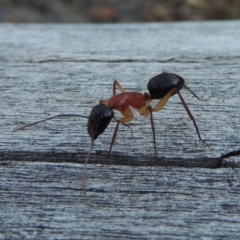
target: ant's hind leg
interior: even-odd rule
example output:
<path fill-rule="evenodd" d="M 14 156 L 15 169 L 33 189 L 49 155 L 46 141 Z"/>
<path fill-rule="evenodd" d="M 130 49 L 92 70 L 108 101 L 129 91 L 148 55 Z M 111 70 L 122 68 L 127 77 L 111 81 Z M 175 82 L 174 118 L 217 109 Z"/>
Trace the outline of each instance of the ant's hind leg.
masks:
<path fill-rule="evenodd" d="M 119 90 L 121 94 L 122 93 L 125 92 L 125 91 L 117 80 L 115 80 L 113 86 L 113 96 L 116 96 L 116 91 Z M 102 104 L 106 105 L 107 107 L 109 100 L 100 100 L 99 103 Z"/>
<path fill-rule="evenodd" d="M 103 164 L 101 165 L 103 166 L 108 162 L 112 148 L 116 139 L 119 126 L 120 122 L 121 123 L 124 125 L 128 125 L 125 123 L 131 122 L 133 119 L 134 118 L 132 112 L 130 108 L 129 108 L 125 109 L 125 110 L 121 112 L 123 116 L 121 119 L 117 120 L 117 122 L 112 138 L 110 146 L 108 153 L 107 158 Z"/>

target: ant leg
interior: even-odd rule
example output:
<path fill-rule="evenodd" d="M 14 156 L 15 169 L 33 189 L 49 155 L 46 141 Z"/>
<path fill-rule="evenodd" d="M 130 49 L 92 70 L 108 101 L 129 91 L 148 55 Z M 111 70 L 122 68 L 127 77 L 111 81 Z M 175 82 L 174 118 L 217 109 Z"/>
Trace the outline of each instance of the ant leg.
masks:
<path fill-rule="evenodd" d="M 201 138 L 200 133 L 198 129 L 197 125 L 193 116 L 182 96 L 179 91 L 175 88 L 174 88 L 170 90 L 160 101 L 153 110 L 155 112 L 160 111 L 165 105 L 168 100 L 173 94 L 178 93 L 180 99 L 184 107 L 190 118 L 193 122 L 199 138 L 202 142 L 208 146 L 210 145 L 208 144 Z"/>
<path fill-rule="evenodd" d="M 134 118 L 132 112 L 130 108 L 127 108 L 127 109 L 121 112 L 124 117 L 120 118 L 122 119 L 117 120 L 117 124 L 115 128 L 115 130 L 113 134 L 109 150 L 107 157 L 107 158 L 103 164 L 102 165 L 102 166 L 106 164 L 108 162 L 112 148 L 116 139 L 117 133 L 119 126 L 120 123 L 124 124 L 122 125 L 126 125 L 129 126 L 125 123 L 130 122 L 134 119 L 132 118 Z"/>
<path fill-rule="evenodd" d="M 153 111 L 156 112 L 160 111 L 165 105 L 171 96 L 175 94 L 178 91 L 176 90 L 178 89 L 174 88 L 170 90 L 157 104 L 153 110 L 149 105 L 150 110 L 150 114 L 151 126 L 153 134 L 153 138 L 155 151 L 155 155 L 157 156 L 156 144 L 155 135 L 155 130 L 153 118 L 153 114 L 152 113 Z"/>
<path fill-rule="evenodd" d="M 134 118 L 133 114 L 130 108 L 128 108 L 123 111 L 121 111 L 121 113 L 123 116 L 119 121 L 124 124 L 132 121 Z"/>
<path fill-rule="evenodd" d="M 210 145 L 204 141 L 201 137 L 196 123 L 194 118 L 191 112 L 183 98 L 179 91 L 177 91 L 177 92 L 182 103 L 184 107 L 190 118 L 193 122 L 198 135 L 199 139 L 200 140 L 205 144 L 208 146 Z"/>
<path fill-rule="evenodd" d="M 116 95 L 117 88 L 120 92 L 121 93 L 125 92 L 125 91 L 118 81 L 116 79 L 113 84 L 113 96 L 117 96 Z M 107 107 L 109 100 L 109 99 L 107 100 L 100 100 L 99 103 L 102 104 L 106 105 Z"/>
<path fill-rule="evenodd" d="M 151 125 L 153 136 L 153 141 L 155 153 L 155 157 L 158 157 L 156 145 L 155 134 L 155 129 L 154 125 L 153 116 L 152 112 L 154 111 L 152 109 L 149 105 L 150 119 Z"/>
<path fill-rule="evenodd" d="M 138 109 L 136 110 L 142 115 L 146 117 L 148 117 L 150 114 L 151 129 L 152 129 L 153 137 L 153 141 L 155 153 L 156 158 L 158 156 L 157 151 L 156 145 L 155 134 L 155 130 L 153 118 L 153 113 L 152 115 L 153 110 L 151 106 L 147 105 L 143 107 L 144 108 Z"/>
<path fill-rule="evenodd" d="M 146 117 L 148 117 L 150 113 L 150 112 L 152 109 L 150 111 L 149 106 L 147 103 L 146 105 L 139 109 L 137 109 L 138 113 L 143 116 Z"/>
<path fill-rule="evenodd" d="M 117 80 L 115 80 L 113 86 L 113 96 L 117 95 L 116 94 L 117 88 L 121 93 L 125 92 L 125 91 Z M 99 103 L 102 104 L 106 105 L 107 107 L 109 100 L 100 100 Z"/>
<path fill-rule="evenodd" d="M 185 85 L 184 88 L 187 89 L 191 94 L 192 92 L 192 95 L 196 98 L 201 101 L 207 101 L 211 98 L 209 97 L 206 99 L 199 98 L 190 88 Z"/>
<path fill-rule="evenodd" d="M 90 149 L 86 157 L 84 165 L 82 180 L 82 184 L 83 190 L 85 197 L 87 196 L 86 189 L 86 180 L 87 164 L 90 157 L 90 155 L 94 145 L 94 141 L 95 140 L 91 139 L 91 144 Z"/>
<path fill-rule="evenodd" d="M 172 89 L 159 101 L 155 107 L 154 109 L 153 107 L 153 111 L 156 112 L 160 111 L 165 105 L 170 97 L 176 93 L 177 92 L 179 91 L 175 88 Z"/>
<path fill-rule="evenodd" d="M 129 124 L 122 122 L 120 123 L 122 124 L 130 129 L 132 134 L 133 134 L 133 131 Z M 116 121 L 120 121 L 114 116 L 113 119 Z"/>
<path fill-rule="evenodd" d="M 112 148 L 116 138 L 117 134 L 117 133 L 119 126 L 120 121 L 117 121 L 117 124 L 115 128 L 114 134 L 113 134 L 111 142 L 109 151 L 106 159 L 102 165 L 103 166 L 108 162 Z"/>
<path fill-rule="evenodd" d="M 116 94 L 116 90 L 118 89 L 121 93 L 125 92 L 125 91 L 118 81 L 116 80 L 115 79 L 113 86 L 113 96 L 117 95 Z"/>
<path fill-rule="evenodd" d="M 152 115 L 153 110 L 151 106 L 147 106 L 145 110 L 144 115 L 145 116 L 147 117 L 150 113 L 150 119 L 151 125 L 153 136 L 153 141 L 155 153 L 156 158 L 158 156 L 157 151 L 156 145 L 155 130 L 153 118 L 153 113 Z M 133 115 L 131 110 L 129 109 L 128 109 L 121 113 L 126 117 L 120 119 L 121 122 L 126 121 L 124 122 L 129 122 L 133 120 Z M 140 111 L 142 110 L 140 109 L 136 109 Z"/>

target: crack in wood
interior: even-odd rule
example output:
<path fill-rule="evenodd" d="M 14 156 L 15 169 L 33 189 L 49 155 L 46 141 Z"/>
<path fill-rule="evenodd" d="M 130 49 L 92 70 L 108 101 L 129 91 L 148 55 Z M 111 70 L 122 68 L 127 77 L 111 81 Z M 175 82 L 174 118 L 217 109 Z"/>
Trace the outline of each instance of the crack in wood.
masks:
<path fill-rule="evenodd" d="M 220 56 L 216 57 L 210 56 L 211 57 L 207 57 L 200 59 L 202 60 L 190 59 L 191 58 L 187 59 L 185 57 L 182 59 L 174 58 L 170 58 L 161 60 L 157 59 L 111 59 L 103 59 L 103 60 L 96 58 L 97 59 L 91 58 L 82 59 L 64 58 L 59 57 L 40 60 L 27 60 L 24 62 L 29 63 L 40 63 L 59 62 L 64 62 L 83 63 L 92 63 L 90 62 L 97 63 L 146 63 L 166 63 L 170 62 L 181 63 L 197 63 L 202 62 L 208 60 L 227 60 L 231 59 L 231 60 L 240 58 L 239 56 L 233 56 L 229 57 L 225 56 Z"/>
<path fill-rule="evenodd" d="M 138 166 L 145 166 L 168 167 L 181 167 L 192 168 L 196 167 L 201 168 L 224 168 L 228 167 L 235 168 L 240 168 L 240 166 L 238 163 L 226 162 L 226 159 L 240 155 L 240 150 L 235 150 L 222 155 L 219 157 L 184 158 L 170 158 L 160 157 L 162 158 L 151 157 L 144 155 L 139 154 L 136 156 L 125 155 L 113 153 L 107 165 Z M 85 152 L 72 153 L 62 152 L 26 152 L 21 151 L 17 152 L 0 152 L 0 161 L 15 161 L 38 162 L 54 162 L 58 163 L 62 162 L 71 163 L 76 163 L 83 164 L 87 153 Z M 102 152 L 97 152 L 96 154 L 92 154 L 89 164 L 102 164 L 105 160 L 108 153 L 104 151 Z"/>

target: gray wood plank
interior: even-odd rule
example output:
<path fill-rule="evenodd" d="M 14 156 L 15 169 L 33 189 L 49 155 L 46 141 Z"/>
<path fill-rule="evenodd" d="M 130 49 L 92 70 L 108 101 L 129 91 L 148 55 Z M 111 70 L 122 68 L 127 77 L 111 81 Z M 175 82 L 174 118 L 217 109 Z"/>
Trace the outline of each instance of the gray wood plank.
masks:
<path fill-rule="evenodd" d="M 0 132 L 1 224 L 0 237 L 5 238 L 57 238 L 66 239 L 111 238 L 116 237 L 137 239 L 156 238 L 172 239 L 201 238 L 219 239 L 224 238 L 237 239 L 240 231 L 239 196 L 239 169 L 231 169 L 240 167 L 239 147 L 240 49 L 240 21 L 229 22 L 195 22 L 152 24 L 61 25 L 53 24 L 0 24 L 0 117 L 1 127 Z M 154 115 L 159 158 L 154 158 L 152 135 L 149 119 L 141 117 L 135 111 L 135 119 L 131 124 L 133 135 L 127 127 L 121 126 L 111 158 L 107 166 L 102 168 L 100 164 L 105 160 L 115 123 L 111 123 L 105 132 L 95 143 L 87 173 L 87 185 L 88 197 L 84 198 L 81 185 L 82 165 L 90 146 L 90 140 L 86 128 L 87 120 L 79 118 L 58 119 L 37 125 L 20 132 L 12 132 L 16 127 L 62 113 L 68 113 L 89 115 L 91 109 L 99 100 L 111 97 L 113 80 L 117 79 L 127 91 L 145 92 L 148 80 L 163 70 L 176 73 L 185 78 L 188 86 L 198 95 L 203 98 L 212 97 L 206 102 L 199 101 L 186 91 L 181 92 L 197 122 L 202 138 L 209 143 L 211 147 L 207 147 L 198 140 L 193 124 L 189 119 L 177 96 L 171 98 L 164 109 Z M 232 168 L 215 169 L 221 166 Z"/>
<path fill-rule="evenodd" d="M 199 126 L 202 137 L 210 143 L 211 147 L 207 147 L 198 140 L 193 124 L 189 120 L 177 96 L 171 99 L 164 110 L 154 115 L 157 135 L 157 144 L 159 151 L 159 157 L 176 158 L 215 158 L 238 148 L 239 138 L 235 133 L 239 131 L 238 117 L 239 113 L 239 83 L 239 33 L 237 29 L 239 22 L 226 22 L 223 29 L 223 23 L 211 22 L 206 23 L 130 25 L 63 25 L 17 25 L 5 24 L 1 25 L 1 78 L 2 128 L 2 138 L 1 149 L 15 151 L 65 151 L 70 152 L 87 151 L 89 147 L 89 138 L 86 131 L 86 119 L 65 119 L 46 123 L 23 132 L 11 133 L 11 130 L 23 123 L 31 122 L 60 113 L 79 113 L 88 115 L 92 107 L 100 100 L 111 96 L 113 79 L 118 79 L 128 91 L 146 91 L 146 86 L 149 79 L 163 70 L 177 73 L 186 78 L 188 85 L 201 97 L 212 97 L 208 102 L 199 102 L 189 94 L 183 93 L 186 100 Z M 152 138 L 149 120 L 142 117 L 135 113 L 136 119 L 132 124 L 134 132 L 132 136 L 128 128 L 122 127 L 113 150 L 118 152 L 136 156 L 141 153 L 146 156 L 153 156 Z M 107 151 L 114 125 L 113 123 L 105 133 L 96 143 L 95 150 Z M 197 34 L 201 29 L 201 35 Z"/>
<path fill-rule="evenodd" d="M 0 172 L 1 181 L 0 198 L 1 217 L 0 222 L 0 237 L 7 239 L 14 238 L 37 239 L 110 239 L 114 238 L 127 239 L 218 239 L 238 239 L 240 230 L 240 206 L 239 202 L 240 174 L 239 169 L 230 169 L 226 168 L 216 169 L 191 168 L 149 167 L 116 166 L 112 165 L 102 168 L 98 165 L 92 164 L 88 166 L 88 195 L 85 199 L 81 190 L 81 178 L 82 164 L 44 163 L 39 162 L 31 163 L 7 161 L 1 163 Z"/>
<path fill-rule="evenodd" d="M 60 29 L 59 25 L 19 25 L 5 24 L 1 25 L 1 83 L 2 133 L 1 151 L 31 151 L 84 152 L 88 151 L 90 143 L 86 130 L 86 119 L 61 119 L 31 128 L 24 132 L 12 133 L 11 131 L 22 124 L 31 122 L 60 113 L 79 113 L 88 115 L 92 107 L 100 100 L 111 96 L 113 79 L 118 79 L 123 86 L 129 91 L 146 91 L 146 86 L 149 79 L 163 70 L 178 73 L 186 79 L 188 86 L 194 90 L 199 96 L 206 98 L 212 96 L 208 102 L 199 102 L 186 92 L 183 94 L 199 126 L 202 137 L 210 143 L 212 147 L 207 147 L 198 140 L 194 127 L 181 105 L 177 96 L 171 99 L 164 110 L 154 115 L 157 135 L 157 144 L 160 158 L 217 158 L 226 153 L 238 150 L 239 132 L 239 62 L 239 22 L 176 23 L 154 24 L 106 25 L 63 25 Z M 135 113 L 136 118 L 132 125 L 134 133 L 131 135 L 129 128 L 121 127 L 113 152 L 136 156 L 141 153 L 147 157 L 153 156 L 152 138 L 149 120 L 142 117 Z M 107 151 L 115 124 L 111 124 L 105 133 L 96 142 L 95 150 Z"/>

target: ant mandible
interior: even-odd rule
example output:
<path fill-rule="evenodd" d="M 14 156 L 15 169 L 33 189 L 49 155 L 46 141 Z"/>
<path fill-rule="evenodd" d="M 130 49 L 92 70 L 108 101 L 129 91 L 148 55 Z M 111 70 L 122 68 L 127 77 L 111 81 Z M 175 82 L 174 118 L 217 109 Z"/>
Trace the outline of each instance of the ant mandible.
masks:
<path fill-rule="evenodd" d="M 157 156 L 156 142 L 155 137 L 155 131 L 153 117 L 153 112 L 157 112 L 161 110 L 165 105 L 171 96 L 178 94 L 182 104 L 191 120 L 193 121 L 198 137 L 204 144 L 209 145 L 201 138 L 199 130 L 195 120 L 191 112 L 181 94 L 180 91 L 183 88 L 187 89 L 195 97 L 199 100 L 209 100 L 199 98 L 191 89 L 186 86 L 184 79 L 180 76 L 176 74 L 172 73 L 162 72 L 161 74 L 157 75 L 150 79 L 147 86 L 149 93 L 146 92 L 142 94 L 138 92 L 126 92 L 119 83 L 119 82 L 115 80 L 113 86 L 113 97 L 107 100 L 101 100 L 99 105 L 95 106 L 92 111 L 89 118 L 88 123 L 88 132 L 92 140 L 92 145 L 91 150 L 93 146 L 93 142 L 100 134 L 104 132 L 114 115 L 113 109 L 114 110 L 120 111 L 123 117 L 117 120 L 117 124 L 113 135 L 106 161 L 102 164 L 104 164 L 108 161 L 113 145 L 115 141 L 119 125 L 119 123 L 126 124 L 132 121 L 134 118 L 131 108 L 135 109 L 142 115 L 146 117 L 150 115 L 150 119 L 153 136 L 153 141 L 155 153 L 155 156 Z M 150 102 L 155 99 L 159 99 L 160 100 L 153 109 L 150 105 Z M 116 94 L 117 88 L 120 92 L 120 94 Z"/>

